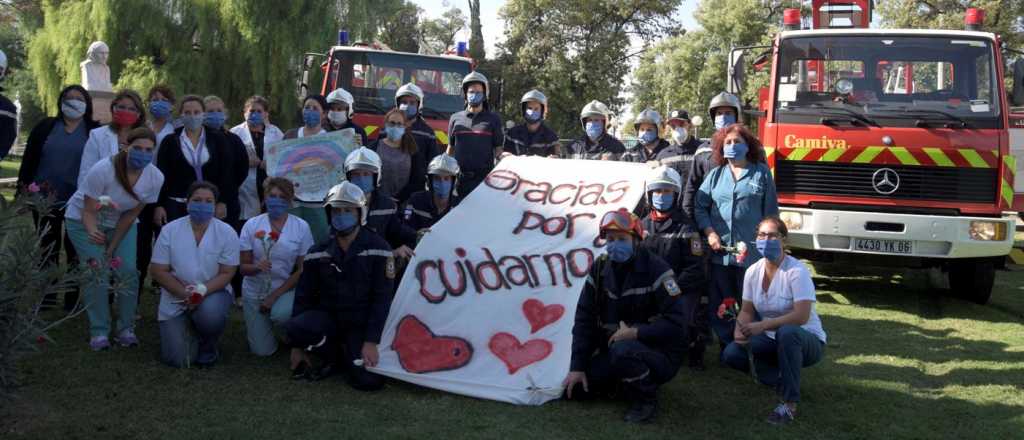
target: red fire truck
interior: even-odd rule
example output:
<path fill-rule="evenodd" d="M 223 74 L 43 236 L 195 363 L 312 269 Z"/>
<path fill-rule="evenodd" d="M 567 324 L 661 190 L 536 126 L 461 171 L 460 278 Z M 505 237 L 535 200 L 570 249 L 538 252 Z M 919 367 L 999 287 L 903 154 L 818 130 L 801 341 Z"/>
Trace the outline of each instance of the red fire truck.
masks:
<path fill-rule="evenodd" d="M 369 138 L 375 140 L 383 124 L 383 116 L 394 106 L 396 89 L 411 81 L 421 88 L 425 96 L 420 113 L 434 130 L 440 144 L 446 145 L 448 141 L 447 132 L 449 117 L 464 108 L 461 85 L 462 78 L 473 70 L 475 63 L 467 54 L 466 44 L 460 41 L 453 53 L 442 55 L 429 55 L 394 51 L 379 43 L 356 43 L 349 45 L 347 31 L 339 31 L 338 44 L 330 48 L 326 54 L 306 53 L 306 69 L 310 68 L 314 59 L 318 57 L 327 58 L 320 65 L 324 77 L 319 91 L 325 96 L 337 88 L 342 88 L 350 92 L 355 99 L 354 112 L 354 122 L 364 127 Z M 300 95 L 305 95 L 309 88 L 306 84 L 308 77 L 308 69 L 300 86 Z"/>
<path fill-rule="evenodd" d="M 764 51 L 754 65 L 771 65 L 770 84 L 759 92 L 758 128 L 774 173 L 782 217 L 790 230 L 790 244 L 798 254 L 811 259 L 893 267 L 939 267 L 947 274 L 951 290 L 978 303 L 988 302 L 998 264 L 1012 250 L 1017 212 L 1024 211 L 1024 109 L 1010 105 L 1024 106 L 1024 60 L 1019 58 L 1012 66 L 1012 93 L 1004 86 L 1004 53 L 1022 54 L 1005 47 L 998 35 L 982 31 L 983 11 L 969 8 L 966 15 L 967 30 L 870 29 L 872 0 L 813 0 L 810 29 L 803 29 L 799 10 L 785 11 L 785 30 L 775 37 L 772 46 L 735 48 L 730 58 L 730 88 L 737 91 L 744 84 L 743 54 Z"/>

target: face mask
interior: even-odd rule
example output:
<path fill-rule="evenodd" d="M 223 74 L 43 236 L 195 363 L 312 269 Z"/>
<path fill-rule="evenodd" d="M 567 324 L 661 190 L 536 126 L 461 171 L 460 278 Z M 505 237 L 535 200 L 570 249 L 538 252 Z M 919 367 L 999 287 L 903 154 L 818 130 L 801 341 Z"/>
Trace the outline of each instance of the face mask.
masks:
<path fill-rule="evenodd" d="M 526 109 L 524 115 L 525 119 L 530 122 L 533 123 L 540 121 L 542 117 L 542 115 L 540 111 L 533 109 Z"/>
<path fill-rule="evenodd" d="M 484 95 L 480 92 L 471 91 L 467 93 L 467 100 L 471 106 L 476 106 L 482 103 L 484 99 Z"/>
<path fill-rule="evenodd" d="M 128 164 L 132 169 L 139 170 L 144 168 L 152 162 L 154 155 L 152 151 L 144 151 L 133 148 L 129 148 L 127 155 L 128 155 Z"/>
<path fill-rule="evenodd" d="M 415 104 L 408 104 L 403 103 L 399 107 L 401 111 L 403 111 L 407 118 L 415 118 L 418 113 L 418 106 Z"/>
<path fill-rule="evenodd" d="M 82 118 L 86 110 L 86 104 L 84 101 L 76 99 L 67 99 L 62 102 L 61 109 L 63 115 L 71 119 L 78 119 Z"/>
<path fill-rule="evenodd" d="M 657 140 L 657 133 L 653 130 L 646 130 L 640 133 L 640 137 L 641 141 L 645 144 L 650 144 Z"/>
<path fill-rule="evenodd" d="M 311 128 L 318 126 L 321 122 L 321 115 L 318 111 L 310 109 L 303 110 L 303 121 L 305 126 Z"/>
<path fill-rule="evenodd" d="M 171 102 L 160 100 L 150 102 L 149 108 L 150 114 L 156 119 L 165 119 L 170 115 L 171 111 Z"/>
<path fill-rule="evenodd" d="M 374 189 L 374 180 L 373 176 L 362 175 L 360 176 L 355 176 L 349 180 L 363 191 L 365 195 L 369 196 Z"/>
<path fill-rule="evenodd" d="M 627 261 L 633 256 L 633 244 L 631 240 L 620 240 L 616 241 L 611 241 L 606 244 L 609 257 L 613 262 L 622 263 Z"/>
<path fill-rule="evenodd" d="M 348 119 L 348 115 L 347 111 L 328 111 L 328 118 L 331 123 L 336 126 L 340 126 L 345 124 Z"/>
<path fill-rule="evenodd" d="M 267 197 L 265 204 L 267 209 L 268 216 L 272 219 L 276 220 L 281 218 L 286 215 L 290 206 L 289 201 L 279 197 Z"/>
<path fill-rule="evenodd" d="M 347 235 L 357 224 L 357 218 L 355 214 L 350 212 L 343 212 L 338 214 L 333 215 L 331 219 L 331 225 L 333 229 L 343 235 Z"/>
<path fill-rule="evenodd" d="M 747 144 L 743 143 L 737 143 L 733 144 L 724 144 L 723 155 L 726 159 L 737 159 L 744 158 L 748 152 L 748 148 Z"/>
<path fill-rule="evenodd" d="M 221 129 L 226 121 L 226 115 L 222 112 L 206 112 L 204 119 L 204 125 L 212 129 Z"/>
<path fill-rule="evenodd" d="M 657 194 L 652 194 L 652 203 L 654 208 L 659 211 L 668 211 L 673 207 L 675 194 L 671 192 L 667 193 Z"/>
<path fill-rule="evenodd" d="M 432 189 L 435 195 L 443 199 L 446 199 L 450 196 L 453 185 L 453 181 L 449 180 L 446 181 L 437 179 L 433 179 L 431 183 Z"/>
<path fill-rule="evenodd" d="M 720 114 L 715 116 L 715 125 L 716 129 L 721 129 L 733 124 L 736 123 L 736 116 L 732 114 Z"/>
<path fill-rule="evenodd" d="M 187 208 L 192 223 L 197 224 L 206 224 L 213 218 L 215 207 L 213 202 L 204 202 L 190 201 Z"/>
<path fill-rule="evenodd" d="M 252 125 L 263 125 L 264 121 L 263 112 L 258 113 L 254 112 L 250 112 L 247 118 L 247 122 Z"/>
<path fill-rule="evenodd" d="M 682 144 L 688 139 L 689 135 L 686 128 L 682 127 L 677 127 L 672 131 L 673 140 L 678 144 Z"/>
<path fill-rule="evenodd" d="M 599 121 L 588 121 L 585 126 L 586 133 L 589 138 L 593 141 L 595 141 L 603 134 L 604 130 L 603 122 Z"/>
<path fill-rule="evenodd" d="M 772 239 L 768 240 L 756 240 L 756 248 L 762 255 L 770 261 L 778 261 L 783 254 L 782 249 L 781 241 L 777 239 Z"/>
<path fill-rule="evenodd" d="M 201 113 L 196 115 L 183 115 L 181 118 L 184 127 L 190 131 L 194 131 L 199 130 L 202 126 L 205 119 L 205 115 Z"/>
<path fill-rule="evenodd" d="M 130 111 L 120 110 L 115 110 L 112 114 L 112 121 L 119 126 L 124 127 L 128 127 L 134 125 L 138 121 L 139 115 L 135 113 Z"/>
<path fill-rule="evenodd" d="M 405 132 L 405 127 L 386 127 L 385 129 L 387 138 L 392 140 L 399 141 L 404 136 Z"/>

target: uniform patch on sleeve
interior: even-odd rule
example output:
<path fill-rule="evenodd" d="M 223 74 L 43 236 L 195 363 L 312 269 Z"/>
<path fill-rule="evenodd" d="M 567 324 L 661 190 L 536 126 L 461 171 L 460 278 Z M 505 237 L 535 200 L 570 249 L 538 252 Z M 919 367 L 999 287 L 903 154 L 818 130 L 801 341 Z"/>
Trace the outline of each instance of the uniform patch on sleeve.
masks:
<path fill-rule="evenodd" d="M 667 292 L 671 296 L 677 296 L 681 294 L 681 290 L 677 283 L 675 279 L 669 278 L 663 284 L 663 285 Z"/>
<path fill-rule="evenodd" d="M 388 256 L 385 267 L 385 276 L 389 279 L 394 279 L 396 275 L 396 268 L 395 261 L 393 256 Z"/>

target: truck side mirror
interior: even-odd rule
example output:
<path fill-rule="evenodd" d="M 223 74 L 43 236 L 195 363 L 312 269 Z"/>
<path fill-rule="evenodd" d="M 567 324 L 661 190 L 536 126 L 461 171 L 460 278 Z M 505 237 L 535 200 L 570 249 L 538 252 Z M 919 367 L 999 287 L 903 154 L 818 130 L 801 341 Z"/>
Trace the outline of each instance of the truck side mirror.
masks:
<path fill-rule="evenodd" d="M 1013 76 L 1011 98 L 1011 104 L 1015 106 L 1024 106 L 1024 58 L 1018 58 L 1013 64 Z"/>
<path fill-rule="evenodd" d="M 738 95 L 742 93 L 746 81 L 745 58 L 745 49 L 733 49 L 729 55 L 728 77 L 727 86 L 727 91 L 733 94 Z"/>

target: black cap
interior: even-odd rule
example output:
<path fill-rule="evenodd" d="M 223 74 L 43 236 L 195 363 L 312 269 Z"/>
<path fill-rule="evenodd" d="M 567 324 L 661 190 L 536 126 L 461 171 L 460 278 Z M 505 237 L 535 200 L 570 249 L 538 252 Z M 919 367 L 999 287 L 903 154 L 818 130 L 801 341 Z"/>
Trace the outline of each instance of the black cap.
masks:
<path fill-rule="evenodd" d="M 685 110 L 680 109 L 671 111 L 667 120 L 667 121 L 676 120 L 684 120 L 688 122 L 690 121 L 689 113 Z"/>

